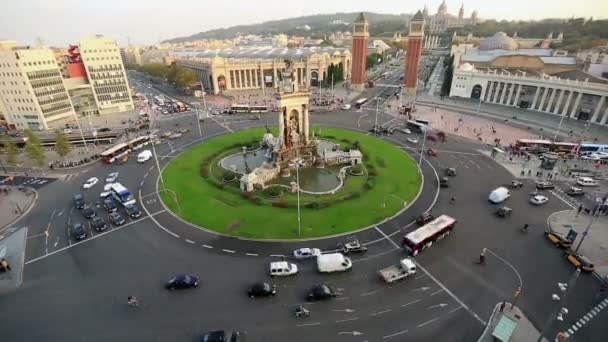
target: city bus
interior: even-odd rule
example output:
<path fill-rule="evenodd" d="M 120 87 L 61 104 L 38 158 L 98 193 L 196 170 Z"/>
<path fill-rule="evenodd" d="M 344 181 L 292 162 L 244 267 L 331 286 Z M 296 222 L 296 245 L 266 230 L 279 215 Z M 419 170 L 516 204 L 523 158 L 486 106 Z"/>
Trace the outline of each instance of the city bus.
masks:
<path fill-rule="evenodd" d="M 235 104 L 230 107 L 230 112 L 233 113 L 247 113 L 251 110 L 250 109 L 249 105 L 239 105 Z"/>
<path fill-rule="evenodd" d="M 131 152 L 132 151 L 136 151 L 149 144 L 151 140 L 149 136 L 142 136 L 131 140 L 126 144 L 130 147 Z"/>
<path fill-rule="evenodd" d="M 100 155 L 102 159 L 105 163 L 110 164 L 114 163 L 116 160 L 125 156 L 131 151 L 131 147 L 126 143 L 120 143 L 102 152 Z"/>
<path fill-rule="evenodd" d="M 421 227 L 407 234 L 402 241 L 402 246 L 410 255 L 415 256 L 421 251 L 432 246 L 434 242 L 442 239 L 450 234 L 457 221 L 453 218 L 446 215 L 441 215 L 432 221 Z"/>
<path fill-rule="evenodd" d="M 426 125 L 422 123 L 411 120 L 408 120 L 406 123 L 406 127 L 409 129 L 413 132 L 419 133 L 423 133 L 429 129 L 430 128 Z"/>
<path fill-rule="evenodd" d="M 548 152 L 552 150 L 553 142 L 549 140 L 537 139 L 518 139 L 515 144 L 515 149 L 522 151 L 526 151 L 534 153 L 541 153 Z"/>
<path fill-rule="evenodd" d="M 126 187 L 119 183 L 113 183 L 111 186 L 111 194 L 116 200 L 118 202 L 124 206 L 135 204 L 136 202 L 135 198 L 131 194 Z"/>
<path fill-rule="evenodd" d="M 598 152 L 608 153 L 608 144 L 583 143 L 580 146 L 579 150 L 579 154 L 582 155 L 589 155 L 593 153 L 600 153 Z"/>
<path fill-rule="evenodd" d="M 268 112 L 268 108 L 267 106 L 263 106 L 253 105 L 255 106 L 250 106 L 250 113 L 263 113 Z"/>
<path fill-rule="evenodd" d="M 364 104 L 369 100 L 366 98 L 362 98 L 360 99 L 356 101 L 355 100 L 355 105 L 357 109 L 360 109 L 361 108 L 363 104 Z"/>

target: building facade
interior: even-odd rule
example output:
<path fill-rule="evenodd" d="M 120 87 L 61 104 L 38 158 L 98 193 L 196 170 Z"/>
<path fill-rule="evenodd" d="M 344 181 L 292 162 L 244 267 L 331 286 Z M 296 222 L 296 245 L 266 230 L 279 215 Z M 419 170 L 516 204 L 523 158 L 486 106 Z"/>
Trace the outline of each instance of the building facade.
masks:
<path fill-rule="evenodd" d="M 134 106 L 130 94 L 126 73 L 117 43 L 114 40 L 100 36 L 81 40 L 79 46 L 79 52 L 82 58 L 98 109 L 100 115 L 122 111 L 133 110 Z"/>
<path fill-rule="evenodd" d="M 353 89 L 362 90 L 365 86 L 366 80 L 367 80 L 366 76 L 368 48 L 369 30 L 369 26 L 368 22 L 363 15 L 361 12 L 353 24 L 352 45 L 352 67 L 351 74 L 352 72 L 351 82 Z"/>
<path fill-rule="evenodd" d="M 3 108 L 0 111 L 4 113 L 5 118 L 8 123 L 18 129 L 30 129 L 37 130 L 58 128 L 75 120 L 75 113 L 60 70 L 52 50 L 47 48 L 23 48 L 13 47 L 9 50 L 0 50 L 0 104 Z"/>
<path fill-rule="evenodd" d="M 405 73 L 404 77 L 405 93 L 406 98 L 411 99 L 415 98 L 418 78 L 418 72 L 421 56 L 423 46 L 425 21 L 422 14 L 419 10 L 410 21 L 408 39 L 408 45 L 405 66 Z"/>
<path fill-rule="evenodd" d="M 577 62 L 583 66 L 583 70 L 597 77 L 608 79 L 608 46 L 602 46 L 591 49 L 582 51 L 577 53 Z"/>
<path fill-rule="evenodd" d="M 280 72 L 284 69 L 285 59 L 291 59 L 296 72 L 296 79 L 299 85 L 317 86 L 323 81 L 328 79 L 327 74 L 330 65 L 338 66 L 342 64 L 345 79 L 350 79 L 351 61 L 351 55 L 348 49 L 329 48 L 301 48 L 296 49 L 282 48 L 261 48 L 210 50 L 188 50 L 172 51 L 164 50 L 163 60 L 173 59 L 177 65 L 186 67 L 195 71 L 204 87 L 207 91 L 215 94 L 245 90 L 253 90 L 258 89 L 264 91 L 270 88 L 277 88 L 280 80 Z M 155 50 L 155 58 L 159 58 L 158 50 Z"/>
<path fill-rule="evenodd" d="M 466 25 L 475 25 L 479 20 L 477 11 L 474 11 L 469 18 L 465 18 L 464 13 L 464 3 L 461 7 L 457 16 L 455 15 L 449 14 L 445 0 L 443 0 L 436 13 L 431 15 L 428 12 L 426 5 L 422 14 L 425 20 L 427 26 L 427 30 L 431 33 L 441 33 L 451 29 L 463 27 Z"/>
<path fill-rule="evenodd" d="M 454 71 L 450 92 L 450 96 L 475 99 L 485 102 L 514 107 L 524 108 L 553 115 L 561 116 L 601 125 L 607 125 L 608 119 L 608 84 L 581 71 L 574 71 L 562 73 L 558 76 L 503 70 L 479 70 L 469 63 L 465 63 Z"/>

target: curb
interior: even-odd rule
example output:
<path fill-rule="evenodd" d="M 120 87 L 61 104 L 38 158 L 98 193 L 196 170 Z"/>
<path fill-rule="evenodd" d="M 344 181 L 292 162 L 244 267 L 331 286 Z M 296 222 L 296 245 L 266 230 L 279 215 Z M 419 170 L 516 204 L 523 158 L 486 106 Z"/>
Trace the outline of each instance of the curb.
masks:
<path fill-rule="evenodd" d="M 34 199 L 29 203 L 27 208 L 22 213 L 22 214 L 17 217 L 12 221 L 0 228 L 0 232 L 4 231 L 6 229 L 11 226 L 15 224 L 22 218 L 28 214 L 34 206 L 38 198 L 38 193 L 35 189 L 31 188 L 30 188 L 34 193 Z"/>
<path fill-rule="evenodd" d="M 490 316 L 487 321 L 486 327 L 485 328 L 478 339 L 477 342 L 481 342 L 485 337 L 485 336 L 488 332 L 492 323 L 492 321 L 494 317 L 499 309 L 499 308 L 502 303 L 501 301 L 500 303 L 496 304 Z M 506 303 L 506 305 L 510 305 L 512 303 Z"/>
<path fill-rule="evenodd" d="M 421 194 L 424 187 L 424 175 L 419 166 L 417 171 L 421 174 L 422 185 L 414 199 L 405 207 L 393 215 L 382 220 L 374 224 L 355 230 L 343 233 L 336 234 L 313 238 L 299 239 L 255 239 L 235 236 L 217 232 L 205 227 L 197 225 L 178 216 L 171 210 L 166 205 L 162 199 L 159 199 L 164 209 L 171 215 L 182 222 L 192 227 L 214 235 L 237 239 L 242 241 L 261 242 L 278 242 L 283 243 L 296 242 L 317 241 L 345 236 L 358 233 L 375 227 L 384 223 L 400 215 L 412 206 L 418 199 Z M 367 131 L 341 126 L 327 126 L 331 127 L 344 129 L 361 133 L 365 133 Z M 438 175 L 436 170 L 433 166 L 425 157 L 421 158 L 429 165 L 434 172 L 438 183 Z M 210 137 L 214 137 L 226 134 L 226 132 L 220 132 L 215 134 L 205 137 L 200 141 L 196 141 L 199 143 Z M 432 204 L 427 211 L 431 210 L 435 204 L 439 195 L 438 189 Z M 156 183 L 156 193 L 159 194 L 159 186 L 160 176 L 157 176 Z M 186 150 L 184 150 L 172 158 L 173 160 L 186 151 Z M 390 237 L 401 230 L 401 228 L 388 235 Z M 400 144 L 396 139 L 388 138 L 394 143 Z M 161 170 L 161 174 L 169 164 L 168 162 Z M 246 129 L 264 127 L 264 126 L 247 127 Z M 406 154 L 416 161 L 407 152 L 403 151 Z"/>

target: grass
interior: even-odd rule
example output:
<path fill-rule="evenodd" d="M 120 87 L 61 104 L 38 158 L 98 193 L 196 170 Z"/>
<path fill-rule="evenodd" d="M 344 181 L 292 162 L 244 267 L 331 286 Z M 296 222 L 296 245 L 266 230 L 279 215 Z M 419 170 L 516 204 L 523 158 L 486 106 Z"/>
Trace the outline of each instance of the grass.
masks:
<path fill-rule="evenodd" d="M 226 189 L 220 189 L 201 177 L 200 168 L 202 161 L 230 146 L 257 138 L 261 139 L 265 129 L 250 129 L 218 137 L 193 147 L 179 156 L 168 165 L 163 174 L 166 187 L 176 193 L 179 200 L 180 216 L 193 223 L 221 233 L 250 238 L 267 239 L 298 239 L 297 218 L 297 210 L 293 208 L 281 208 L 268 205 L 256 205 L 243 197 L 237 192 Z M 403 201 L 410 203 L 418 192 L 421 182 L 415 161 L 397 147 L 385 141 L 356 132 L 340 129 L 322 127 L 322 135 L 330 140 L 339 140 L 359 141 L 364 155 L 364 164 L 375 171 L 374 186 L 370 189 L 363 192 L 360 197 L 336 203 L 321 209 L 301 208 L 301 238 L 318 237 L 347 232 L 376 223 L 386 217 L 394 214 L 403 208 Z M 347 191 L 360 189 L 365 182 L 366 176 L 351 177 L 345 186 Z M 161 192 L 161 196 L 166 205 L 176 213 L 178 212 L 174 197 L 168 192 Z M 322 196 L 302 195 L 302 201 L 321 201 L 332 196 Z M 280 199 L 291 201 L 296 195 L 286 192 Z"/>

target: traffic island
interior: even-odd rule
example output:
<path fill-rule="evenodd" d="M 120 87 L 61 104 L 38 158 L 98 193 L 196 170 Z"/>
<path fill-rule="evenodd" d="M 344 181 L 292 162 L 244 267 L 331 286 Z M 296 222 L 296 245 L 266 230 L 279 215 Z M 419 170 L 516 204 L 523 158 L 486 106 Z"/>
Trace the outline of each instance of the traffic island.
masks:
<path fill-rule="evenodd" d="M 492 342 L 499 341 L 524 342 L 537 341 L 540 334 L 536 328 L 532 324 L 525 315 L 518 307 L 506 302 L 501 302 L 496 305 L 487 323 L 486 327 L 477 341 L 478 342 Z M 544 337 L 542 341 L 547 341 Z"/>
<path fill-rule="evenodd" d="M 0 270 L 0 293 L 18 288 L 22 282 L 28 228 L 24 228 L 18 229 L 14 228 L 10 228 L 3 231 L 3 235 L 0 236 L 0 260 L 5 260 L 7 263 L 10 269 Z"/>

